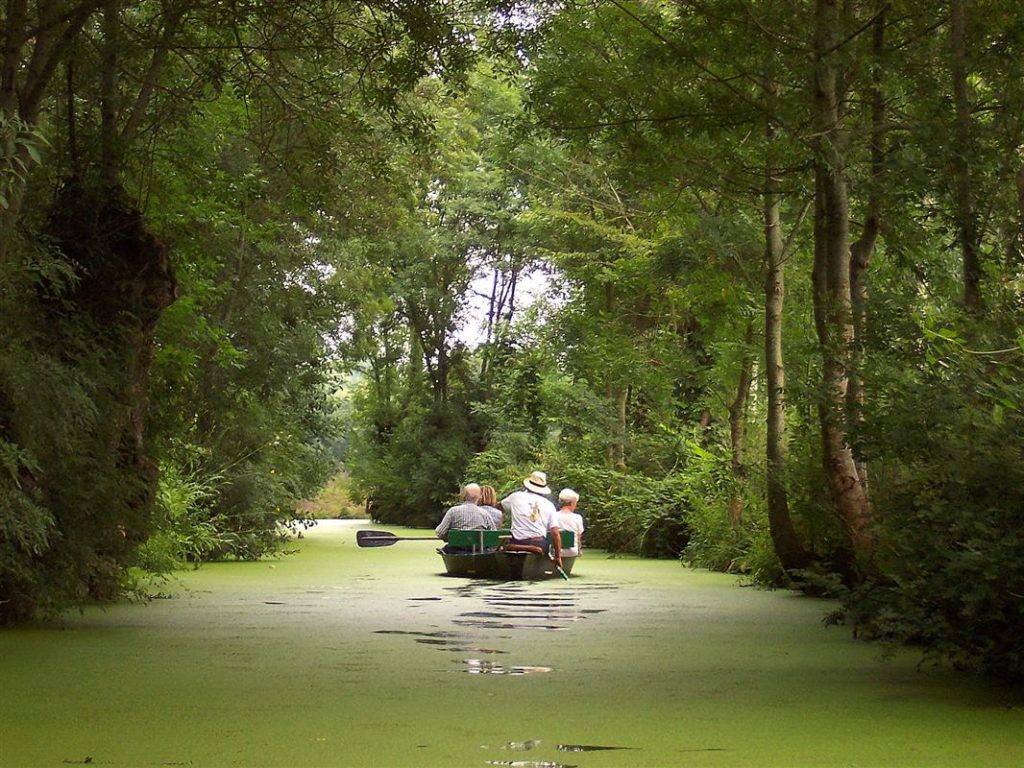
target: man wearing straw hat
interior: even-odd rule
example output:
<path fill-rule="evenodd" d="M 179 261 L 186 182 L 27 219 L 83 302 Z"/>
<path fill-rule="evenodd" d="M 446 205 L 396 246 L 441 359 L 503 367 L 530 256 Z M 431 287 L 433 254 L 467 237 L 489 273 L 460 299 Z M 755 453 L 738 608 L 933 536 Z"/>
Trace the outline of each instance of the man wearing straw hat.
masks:
<path fill-rule="evenodd" d="M 550 493 L 545 472 L 535 470 L 523 482 L 525 490 L 515 491 L 501 501 L 502 508 L 510 514 L 512 543 L 514 547 L 526 546 L 539 548 L 550 555 L 547 533 L 551 532 L 554 546 L 553 560 L 560 569 L 562 564 L 561 557 L 561 541 L 556 507 L 546 496 Z"/>

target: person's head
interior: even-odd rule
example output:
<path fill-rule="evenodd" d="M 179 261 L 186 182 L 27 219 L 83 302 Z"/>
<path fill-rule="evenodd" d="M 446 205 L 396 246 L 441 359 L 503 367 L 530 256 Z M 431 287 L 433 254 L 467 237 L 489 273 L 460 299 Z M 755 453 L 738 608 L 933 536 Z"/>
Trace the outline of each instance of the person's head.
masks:
<path fill-rule="evenodd" d="M 481 494 L 481 487 L 475 483 L 470 483 L 463 487 L 463 497 L 464 501 L 475 504 L 479 502 Z"/>
<path fill-rule="evenodd" d="M 523 482 L 524 486 L 529 490 L 537 493 L 546 495 L 550 493 L 550 489 L 547 485 L 547 479 L 545 473 L 536 469 Z"/>
<path fill-rule="evenodd" d="M 566 508 L 571 510 L 575 509 L 579 499 L 579 494 L 570 488 L 564 488 L 559 493 L 558 499 L 562 508 Z"/>
<path fill-rule="evenodd" d="M 497 496 L 495 488 L 489 485 L 481 485 L 480 503 L 481 505 L 493 507 L 497 505 Z"/>

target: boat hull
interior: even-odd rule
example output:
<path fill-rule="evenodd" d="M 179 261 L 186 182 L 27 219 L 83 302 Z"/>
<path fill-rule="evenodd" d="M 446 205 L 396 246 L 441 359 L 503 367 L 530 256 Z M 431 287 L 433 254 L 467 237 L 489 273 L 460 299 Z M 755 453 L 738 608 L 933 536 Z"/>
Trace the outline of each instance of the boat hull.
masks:
<path fill-rule="evenodd" d="M 560 577 L 552 561 L 546 556 L 534 553 L 499 551 L 476 553 L 454 553 L 437 550 L 444 562 L 447 575 L 455 576 L 499 580 L 539 580 Z M 576 556 L 563 556 L 562 563 L 563 570 L 567 575 L 571 572 Z"/>

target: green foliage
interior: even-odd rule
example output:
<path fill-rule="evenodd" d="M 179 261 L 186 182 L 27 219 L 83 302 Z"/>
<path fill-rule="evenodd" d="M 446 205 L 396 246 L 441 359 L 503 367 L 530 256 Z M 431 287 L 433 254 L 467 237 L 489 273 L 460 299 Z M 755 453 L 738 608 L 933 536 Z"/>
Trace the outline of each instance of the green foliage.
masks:
<path fill-rule="evenodd" d="M 891 338 L 891 354 L 898 355 L 916 347 L 913 367 L 883 367 L 878 373 L 889 378 L 885 398 L 879 398 L 864 438 L 878 472 L 876 502 L 883 511 L 879 526 L 886 547 L 880 557 L 878 578 L 848 598 L 849 619 L 871 637 L 920 644 L 935 658 L 949 657 L 956 665 L 1008 678 L 1024 679 L 1024 568 L 1020 554 L 1024 549 L 1024 455 L 1018 435 L 1024 426 L 1024 350 L 1020 347 L 1018 314 L 1014 311 L 1004 317 L 1013 334 L 991 333 L 974 335 L 969 342 L 950 327 L 940 327 L 926 319 L 919 338 Z"/>
<path fill-rule="evenodd" d="M 328 340 L 338 321 L 338 294 L 324 255 L 314 242 L 325 237 L 295 206 L 288 183 L 254 156 L 250 143 L 257 128 L 247 120 L 241 98 L 227 91 L 208 104 L 206 113 L 183 125 L 177 137 L 182 144 L 160 166 L 160 181 L 151 187 L 152 203 L 162 226 L 178 244 L 183 298 L 165 312 L 157 329 L 159 346 L 154 363 L 154 383 L 161 396 L 153 402 L 153 427 L 164 470 L 171 479 L 185 477 L 210 492 L 189 505 L 189 513 L 176 512 L 165 517 L 170 550 L 180 550 L 182 537 L 202 542 L 193 553 L 206 558 L 255 558 L 275 548 L 281 537 L 278 523 L 291 519 L 297 502 L 312 495 L 334 469 L 330 433 Z"/>
<path fill-rule="evenodd" d="M 25 481 L 38 468 L 29 454 L 16 445 L 0 439 L 0 460 L 2 467 L 0 474 L 0 591 L 8 602 L 6 609 L 0 613 L 1 623 L 30 614 L 34 607 L 38 587 L 37 559 L 47 551 L 54 528 L 54 518 L 41 502 L 41 494 L 29 490 Z"/>
<path fill-rule="evenodd" d="M 41 149 L 48 143 L 42 130 L 37 126 L 31 125 L 16 116 L 0 109 L 0 209 L 10 209 L 13 188 L 27 181 L 31 168 L 41 162 Z"/>
<path fill-rule="evenodd" d="M 149 573 L 164 574 L 192 563 L 196 567 L 220 546 L 218 529 L 209 519 L 205 505 L 216 494 L 216 487 L 211 483 L 183 475 L 172 465 L 162 468 L 158 489 L 155 532 L 136 552 L 136 564 Z"/>
<path fill-rule="evenodd" d="M 346 464 L 361 494 L 369 498 L 370 515 L 377 521 L 426 527 L 436 525 L 446 507 L 453 503 L 466 476 L 466 467 L 474 447 L 472 424 L 464 410 L 450 405 L 432 405 L 408 412 L 382 439 L 373 427 L 364 427 L 352 435 L 353 446 Z"/>
<path fill-rule="evenodd" d="M 104 331 L 70 305 L 67 297 L 79 280 L 77 267 L 45 250 L 23 246 L 14 251 L 11 262 L 0 266 L 0 315 L 7 320 L 4 334 L 0 335 L 0 514 L 0 623 L 23 620 L 37 611 L 50 612 L 87 599 L 107 599 L 119 593 L 122 573 L 136 544 L 147 535 L 150 523 L 145 506 L 138 503 L 144 492 L 137 474 L 125 470 L 109 447 L 119 440 L 121 423 L 110 418 L 119 410 L 120 372 L 114 364 L 121 341 L 116 332 Z"/>
<path fill-rule="evenodd" d="M 790 583 L 781 568 L 771 541 L 762 477 L 758 473 L 742 494 L 742 515 L 739 525 L 733 525 L 727 512 L 725 495 L 720 491 L 711 491 L 697 496 L 687 520 L 691 538 L 682 557 L 692 566 L 730 573 L 742 574 L 755 584 L 763 586 L 776 586 Z"/>

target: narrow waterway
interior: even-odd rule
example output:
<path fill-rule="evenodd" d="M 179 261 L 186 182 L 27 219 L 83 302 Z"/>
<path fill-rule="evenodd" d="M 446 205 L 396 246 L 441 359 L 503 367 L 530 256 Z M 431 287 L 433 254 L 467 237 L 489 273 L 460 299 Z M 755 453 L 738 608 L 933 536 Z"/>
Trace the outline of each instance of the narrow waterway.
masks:
<path fill-rule="evenodd" d="M 0 632 L 0 766 L 318 766 L 522 766 L 526 768 L 642 766 L 1024 766 L 1024 702 L 1012 693 L 945 669 L 920 668 L 912 652 L 883 662 L 877 647 L 851 639 L 848 629 L 822 625 L 827 603 L 744 587 L 735 578 L 686 569 L 675 563 L 608 557 L 594 550 L 578 561 L 570 582 L 492 584 L 445 577 L 431 542 L 403 542 L 389 548 L 359 550 L 352 526 L 330 521 L 307 532 L 289 555 L 265 562 L 214 564 L 182 575 L 169 598 L 70 615 L 57 624 Z"/>

